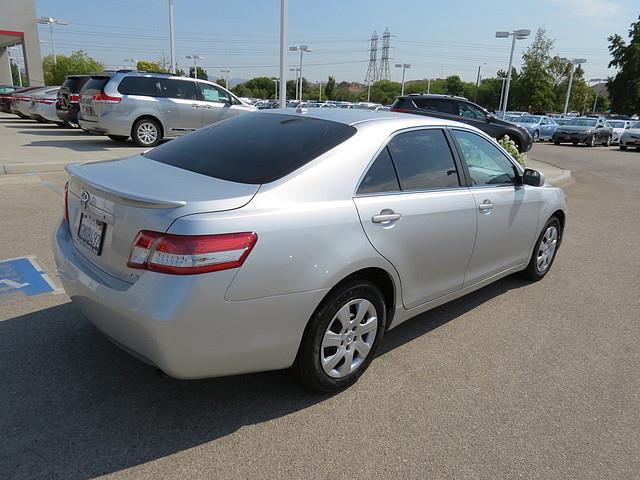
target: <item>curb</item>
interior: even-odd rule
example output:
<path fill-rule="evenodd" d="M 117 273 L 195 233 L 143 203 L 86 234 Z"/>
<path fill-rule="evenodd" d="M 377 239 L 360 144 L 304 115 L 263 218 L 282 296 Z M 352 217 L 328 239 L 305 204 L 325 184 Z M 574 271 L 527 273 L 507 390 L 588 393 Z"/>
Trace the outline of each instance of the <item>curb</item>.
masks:
<path fill-rule="evenodd" d="M 66 165 L 78 163 L 85 163 L 81 161 L 60 161 L 58 162 L 16 163 L 0 164 L 0 175 L 7 174 L 13 174 L 36 173 L 60 171 L 64 170 Z"/>

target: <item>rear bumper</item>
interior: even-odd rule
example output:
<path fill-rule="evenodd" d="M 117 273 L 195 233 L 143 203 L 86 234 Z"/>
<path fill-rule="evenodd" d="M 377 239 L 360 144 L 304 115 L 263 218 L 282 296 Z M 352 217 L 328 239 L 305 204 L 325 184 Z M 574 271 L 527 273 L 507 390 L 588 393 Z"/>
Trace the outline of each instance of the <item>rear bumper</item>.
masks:
<path fill-rule="evenodd" d="M 115 119 L 116 115 L 105 115 L 96 120 L 88 120 L 78 115 L 78 124 L 81 128 L 90 132 L 106 135 L 130 136 L 131 132 L 131 125 L 121 120 Z"/>
<path fill-rule="evenodd" d="M 167 275 L 145 271 L 135 283 L 131 284 L 107 275 L 85 259 L 75 247 L 66 223 L 62 221 L 54 235 L 53 246 L 57 269 L 64 288 L 74 304 L 97 328 L 123 348 L 174 377 L 187 379 L 209 377 L 286 368 L 292 365 L 307 321 L 326 292 L 322 290 L 267 297 L 248 301 L 232 302 L 225 301 L 225 293 L 238 271 L 232 270 L 189 276 Z"/>

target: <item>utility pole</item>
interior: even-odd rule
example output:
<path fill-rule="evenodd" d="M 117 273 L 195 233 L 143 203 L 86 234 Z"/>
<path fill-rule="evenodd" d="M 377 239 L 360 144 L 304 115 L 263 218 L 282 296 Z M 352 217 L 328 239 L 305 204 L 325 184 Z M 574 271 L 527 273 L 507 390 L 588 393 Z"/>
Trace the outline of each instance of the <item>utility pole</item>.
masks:
<path fill-rule="evenodd" d="M 377 78 L 379 80 L 390 80 L 391 76 L 389 63 L 390 55 L 390 41 L 391 35 L 387 27 L 382 37 L 382 41 L 381 58 L 380 69 Z"/>
<path fill-rule="evenodd" d="M 562 59 L 566 63 L 570 64 L 570 74 L 564 108 L 563 116 L 566 117 L 568 109 L 573 79 L 575 69 L 575 65 L 579 65 L 585 63 L 586 63 L 586 59 Z"/>
<path fill-rule="evenodd" d="M 371 83 L 376 81 L 378 72 L 377 69 L 377 52 L 378 36 L 376 31 L 374 31 L 370 39 L 370 57 L 368 65 L 367 72 L 365 76 L 365 83 Z"/>
<path fill-rule="evenodd" d="M 477 103 L 477 97 L 479 85 L 480 80 L 481 66 L 485 65 L 486 67 L 487 63 L 485 62 L 484 62 L 478 66 L 477 77 L 475 88 L 474 101 L 475 102 Z"/>
<path fill-rule="evenodd" d="M 404 94 L 405 80 L 405 70 L 411 68 L 411 64 L 405 63 L 404 64 L 396 63 L 395 66 L 397 68 L 402 68 L 402 73 L 401 92 L 401 96 L 405 95 Z"/>
<path fill-rule="evenodd" d="M 428 87 L 427 94 L 430 94 L 431 79 L 429 77 L 428 82 Z"/>
<path fill-rule="evenodd" d="M 39 24 L 49 25 L 50 35 L 51 48 L 53 57 L 54 65 L 57 64 L 57 59 L 55 51 L 55 46 L 53 29 L 53 25 L 69 25 L 69 23 L 67 22 L 50 17 L 41 17 L 35 21 Z"/>
<path fill-rule="evenodd" d="M 229 75 L 231 72 L 231 70 L 227 69 L 223 69 L 219 71 L 224 75 L 225 81 L 225 87 L 228 91 L 229 87 L 229 83 L 228 85 L 229 79 Z"/>
<path fill-rule="evenodd" d="M 504 120 L 508 104 L 509 91 L 511 80 L 513 62 L 513 58 L 516 40 L 524 39 L 530 35 L 530 30 L 526 29 L 521 29 L 510 32 L 506 31 L 498 31 L 494 34 L 496 38 L 505 38 L 512 37 L 512 43 L 507 77 L 504 98 L 504 102 L 502 106 L 502 117 Z"/>
<path fill-rule="evenodd" d="M 175 44 L 174 21 L 174 9 L 173 0 L 168 0 L 169 20 L 170 47 L 170 60 L 171 64 L 169 69 L 170 73 L 176 74 Z"/>
<path fill-rule="evenodd" d="M 322 101 L 322 81 L 320 81 L 319 90 L 319 101 Z"/>

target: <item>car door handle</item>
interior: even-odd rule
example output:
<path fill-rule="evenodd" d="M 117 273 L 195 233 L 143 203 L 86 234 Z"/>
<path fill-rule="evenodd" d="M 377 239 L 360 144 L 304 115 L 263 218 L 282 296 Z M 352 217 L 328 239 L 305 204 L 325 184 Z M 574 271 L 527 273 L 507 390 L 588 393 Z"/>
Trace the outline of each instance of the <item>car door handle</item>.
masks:
<path fill-rule="evenodd" d="M 200 108 L 200 105 L 196 104 L 192 104 L 192 108 Z"/>
<path fill-rule="evenodd" d="M 375 215 L 370 218 L 373 223 L 388 223 L 393 222 L 399 220 L 402 216 L 401 214 L 393 212 L 392 210 L 384 210 L 379 214 Z"/>
<path fill-rule="evenodd" d="M 210 109 L 213 107 L 210 105 L 206 105 L 202 107 L 206 109 Z"/>
<path fill-rule="evenodd" d="M 494 206 L 492 202 L 490 200 L 486 199 L 478 206 L 478 208 L 479 210 L 485 212 L 490 211 L 492 210 Z"/>

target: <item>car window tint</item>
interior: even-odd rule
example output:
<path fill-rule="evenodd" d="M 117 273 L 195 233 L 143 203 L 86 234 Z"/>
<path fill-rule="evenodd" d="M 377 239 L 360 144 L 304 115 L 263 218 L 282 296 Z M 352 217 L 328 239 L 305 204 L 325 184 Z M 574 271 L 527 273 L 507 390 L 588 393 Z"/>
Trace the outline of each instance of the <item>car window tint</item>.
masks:
<path fill-rule="evenodd" d="M 204 101 L 219 102 L 229 102 L 230 100 L 229 95 L 221 89 L 215 87 L 207 84 L 199 83 L 200 92 Z"/>
<path fill-rule="evenodd" d="M 358 189 L 358 194 L 382 193 L 386 192 L 399 191 L 400 189 L 396 173 L 389 153 L 386 146 L 380 153 L 367 172 L 362 181 Z"/>
<path fill-rule="evenodd" d="M 157 78 L 149 77 L 125 77 L 120 83 L 118 87 L 118 92 L 125 95 L 129 95 L 156 96 L 159 88 L 159 82 Z"/>
<path fill-rule="evenodd" d="M 450 148 L 442 130 L 438 129 L 429 129 L 408 132 L 397 135 L 390 141 L 388 146 L 397 172 L 402 190 L 430 189 L 439 188 L 448 188 L 460 186 L 455 163 Z"/>
<path fill-rule="evenodd" d="M 452 133 L 462 153 L 464 161 L 466 162 L 473 185 L 483 185 L 514 184 L 516 176 L 516 169 L 509 159 L 495 146 L 491 142 L 477 134 L 460 130 L 452 130 Z"/>
<path fill-rule="evenodd" d="M 486 115 L 478 108 L 470 104 L 463 102 L 457 102 L 459 110 L 459 115 L 466 118 L 479 119 L 485 119 Z"/>
<path fill-rule="evenodd" d="M 168 98 L 184 99 L 189 100 L 197 100 L 196 89 L 195 83 L 196 82 L 172 79 L 160 79 L 160 96 Z"/>
<path fill-rule="evenodd" d="M 159 146 L 144 154 L 146 158 L 204 175 L 230 181 L 251 184 L 260 184 L 272 182 L 285 176 L 345 141 L 356 133 L 356 128 L 341 123 L 301 116 L 273 113 L 251 113 L 230 118 Z"/>

